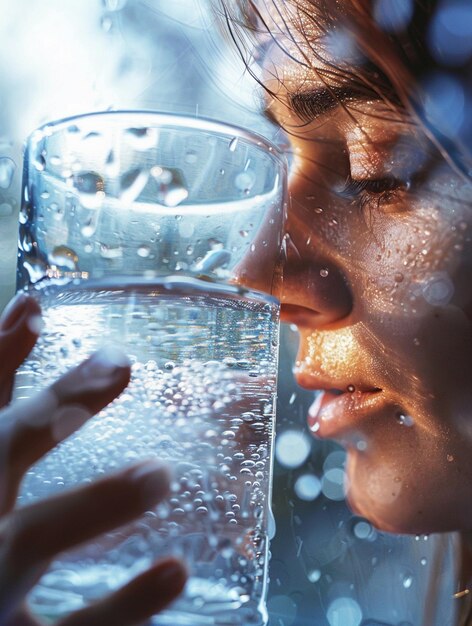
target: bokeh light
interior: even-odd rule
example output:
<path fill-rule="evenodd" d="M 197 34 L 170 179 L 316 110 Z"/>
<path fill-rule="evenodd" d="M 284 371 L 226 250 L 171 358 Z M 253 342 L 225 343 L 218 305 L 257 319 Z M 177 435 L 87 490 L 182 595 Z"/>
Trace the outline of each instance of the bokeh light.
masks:
<path fill-rule="evenodd" d="M 472 57 L 472 3 L 468 0 L 451 0 L 440 4 L 432 20 L 429 31 L 429 45 L 431 53 L 436 60 L 443 65 L 452 66 L 462 65 Z"/>
<path fill-rule="evenodd" d="M 278 462 L 282 465 L 288 468 L 296 468 L 300 466 L 305 462 L 311 451 L 311 443 L 307 435 L 298 430 L 287 430 L 280 435 L 276 441 L 276 457 Z"/>
<path fill-rule="evenodd" d="M 340 597 L 333 601 L 328 608 L 327 613 L 327 618 L 330 626 L 360 626 L 362 619 L 362 612 L 360 606 L 354 599 L 346 597 Z"/>
<path fill-rule="evenodd" d="M 321 491 L 321 483 L 318 477 L 312 474 L 304 474 L 297 478 L 295 483 L 294 488 L 296 494 L 301 500 L 308 501 L 313 501 L 320 495 Z"/>
<path fill-rule="evenodd" d="M 382 29 L 389 32 L 395 32 L 407 29 L 413 15 L 414 7 L 413 0 L 376 0 L 374 7 L 374 16 L 377 22 Z"/>

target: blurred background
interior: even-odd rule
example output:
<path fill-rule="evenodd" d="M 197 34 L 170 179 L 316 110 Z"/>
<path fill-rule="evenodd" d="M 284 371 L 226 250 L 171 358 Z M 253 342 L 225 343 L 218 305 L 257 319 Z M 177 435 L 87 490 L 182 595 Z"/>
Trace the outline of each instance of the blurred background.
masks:
<path fill-rule="evenodd" d="M 170 111 L 215 118 L 249 128 L 281 143 L 281 133 L 260 115 L 261 95 L 240 59 L 216 28 L 215 17 L 203 0 L 44 0 L 0 0 L 0 88 L 0 310 L 14 291 L 17 230 L 24 140 L 34 128 L 48 121 L 89 111 L 134 108 Z M 438 537 L 399 537 L 377 532 L 367 521 L 352 515 L 344 503 L 343 472 L 345 453 L 333 443 L 315 441 L 308 433 L 304 423 L 314 394 L 296 388 L 291 371 L 297 347 L 296 328 L 283 327 L 282 338 L 273 508 L 278 531 L 271 545 L 269 608 L 271 626 L 446 626 L 453 623 L 450 601 L 454 590 L 449 582 L 440 583 L 438 595 L 427 600 L 433 616 L 427 623 L 423 621 L 427 587 L 434 573 L 434 552 Z M 447 572 L 441 572 L 447 582 Z"/>

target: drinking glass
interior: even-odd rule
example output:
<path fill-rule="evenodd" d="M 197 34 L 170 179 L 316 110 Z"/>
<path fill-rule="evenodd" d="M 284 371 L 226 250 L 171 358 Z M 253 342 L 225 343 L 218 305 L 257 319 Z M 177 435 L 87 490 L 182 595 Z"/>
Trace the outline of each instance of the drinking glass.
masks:
<path fill-rule="evenodd" d="M 27 472 L 18 505 L 41 499 L 141 459 L 158 458 L 168 463 L 174 474 L 170 497 L 137 521 L 57 557 L 28 598 L 32 611 L 47 622 L 84 606 L 119 587 L 163 555 L 183 556 L 191 573 L 184 593 L 171 607 L 150 622 L 155 625 L 265 625 L 268 545 L 272 525 L 270 504 L 278 341 L 279 303 L 270 293 L 280 270 L 286 187 L 286 162 L 278 149 L 257 135 L 212 121 L 146 112 L 109 112 L 86 115 L 49 124 L 34 132 L 27 143 L 19 242 L 18 287 L 32 293 L 41 303 L 45 324 L 36 348 L 16 376 L 15 397 L 21 402 L 97 349 L 107 345 L 122 348 L 132 361 L 132 378 L 126 392 Z"/>

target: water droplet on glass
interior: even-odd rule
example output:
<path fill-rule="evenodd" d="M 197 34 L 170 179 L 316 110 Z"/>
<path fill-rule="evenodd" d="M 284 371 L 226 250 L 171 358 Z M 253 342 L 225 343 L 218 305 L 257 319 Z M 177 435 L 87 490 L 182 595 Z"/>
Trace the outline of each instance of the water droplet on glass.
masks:
<path fill-rule="evenodd" d="M 151 169 L 151 174 L 155 180 L 158 186 L 157 201 L 165 206 L 172 208 L 178 206 L 187 199 L 189 194 L 182 171 L 178 169 L 163 168 L 156 166 Z"/>
<path fill-rule="evenodd" d="M 427 564 L 427 559 L 423 557 L 422 559 L 421 557 L 420 564 L 424 566 Z"/>
<path fill-rule="evenodd" d="M 121 10 L 126 4 L 127 0 L 102 0 L 104 5 L 105 9 L 112 12 Z"/>
<path fill-rule="evenodd" d="M 256 173 L 252 170 L 248 170 L 239 173 L 235 179 L 235 184 L 236 188 L 242 191 L 247 192 L 251 190 L 255 183 L 256 179 Z"/>
<path fill-rule="evenodd" d="M 215 249 L 207 252 L 203 259 L 196 263 L 193 269 L 197 272 L 202 273 L 209 273 L 214 272 L 218 269 L 223 268 L 231 261 L 231 254 L 226 250 Z"/>
<path fill-rule="evenodd" d="M 410 415 L 400 412 L 399 411 L 396 415 L 396 420 L 400 425 L 410 427 L 414 425 L 414 421 L 412 417 Z"/>
<path fill-rule="evenodd" d="M 112 246 L 114 245 L 100 244 L 100 254 L 102 258 L 109 259 L 111 260 L 121 258 L 123 255 L 123 251 L 122 246 L 118 245 Z"/>
<path fill-rule="evenodd" d="M 239 139 L 236 137 L 235 137 L 231 139 L 229 146 L 229 150 L 233 153 L 236 149 L 238 144 Z"/>
<path fill-rule="evenodd" d="M 72 186 L 75 188 L 79 195 L 79 200 L 84 208 L 93 209 L 97 209 L 102 205 L 105 194 L 105 181 L 97 172 L 85 171 L 75 174 L 72 178 Z"/>
<path fill-rule="evenodd" d="M 185 155 L 184 160 L 187 164 L 192 164 L 196 163 L 198 159 L 198 155 L 196 151 L 194 150 L 188 150 Z"/>
<path fill-rule="evenodd" d="M 403 578 L 402 583 L 404 588 L 407 589 L 411 587 L 413 582 L 413 576 L 409 574 L 406 574 Z"/>
<path fill-rule="evenodd" d="M 12 215 L 13 213 L 13 206 L 10 204 L 6 202 L 0 204 L 0 217 L 7 217 Z"/>
<path fill-rule="evenodd" d="M 307 576 L 308 578 L 311 583 L 315 583 L 319 581 L 321 577 L 321 572 L 319 569 L 315 569 L 308 572 Z"/>
<path fill-rule="evenodd" d="M 15 171 L 16 167 L 14 161 L 7 157 L 2 157 L 0 160 L 0 189 L 8 189 L 11 185 Z"/>
<path fill-rule="evenodd" d="M 329 270 L 325 268 L 324 268 L 320 270 L 320 273 L 321 277 L 325 278 L 326 277 L 329 275 Z"/>
<path fill-rule="evenodd" d="M 33 164 L 36 170 L 41 172 L 45 170 L 46 164 L 46 160 L 45 155 L 42 151 L 40 154 L 36 155 L 35 160 L 34 158 Z"/>
<path fill-rule="evenodd" d="M 149 179 L 149 171 L 137 168 L 127 172 L 120 177 L 120 199 L 125 203 L 132 203 L 138 198 L 146 186 Z"/>
<path fill-rule="evenodd" d="M 158 129 L 154 128 L 148 128 L 144 127 L 142 128 L 130 128 L 125 131 L 125 135 L 128 142 L 134 149 L 141 151 L 149 150 L 157 146 L 158 140 Z"/>
<path fill-rule="evenodd" d="M 67 271 L 77 271 L 78 267 L 78 262 L 79 258 L 76 252 L 70 248 L 66 246 L 56 246 L 53 250 L 48 256 L 48 260 L 50 264 L 55 266 L 59 269 Z"/>
<path fill-rule="evenodd" d="M 148 245 L 141 245 L 137 250 L 137 254 L 142 258 L 147 258 L 150 256 L 151 252 L 151 247 Z"/>

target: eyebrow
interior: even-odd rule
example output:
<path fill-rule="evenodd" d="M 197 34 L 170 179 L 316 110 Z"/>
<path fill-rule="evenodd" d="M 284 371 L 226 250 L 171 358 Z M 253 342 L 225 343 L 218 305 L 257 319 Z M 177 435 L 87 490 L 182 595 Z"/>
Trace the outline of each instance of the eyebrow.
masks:
<path fill-rule="evenodd" d="M 312 121 L 334 110 L 339 106 L 357 102 L 377 101 L 382 100 L 381 96 L 374 91 L 367 88 L 361 88 L 349 85 L 325 87 L 294 92 L 288 94 L 289 104 L 294 111 L 303 117 L 308 118 Z"/>

